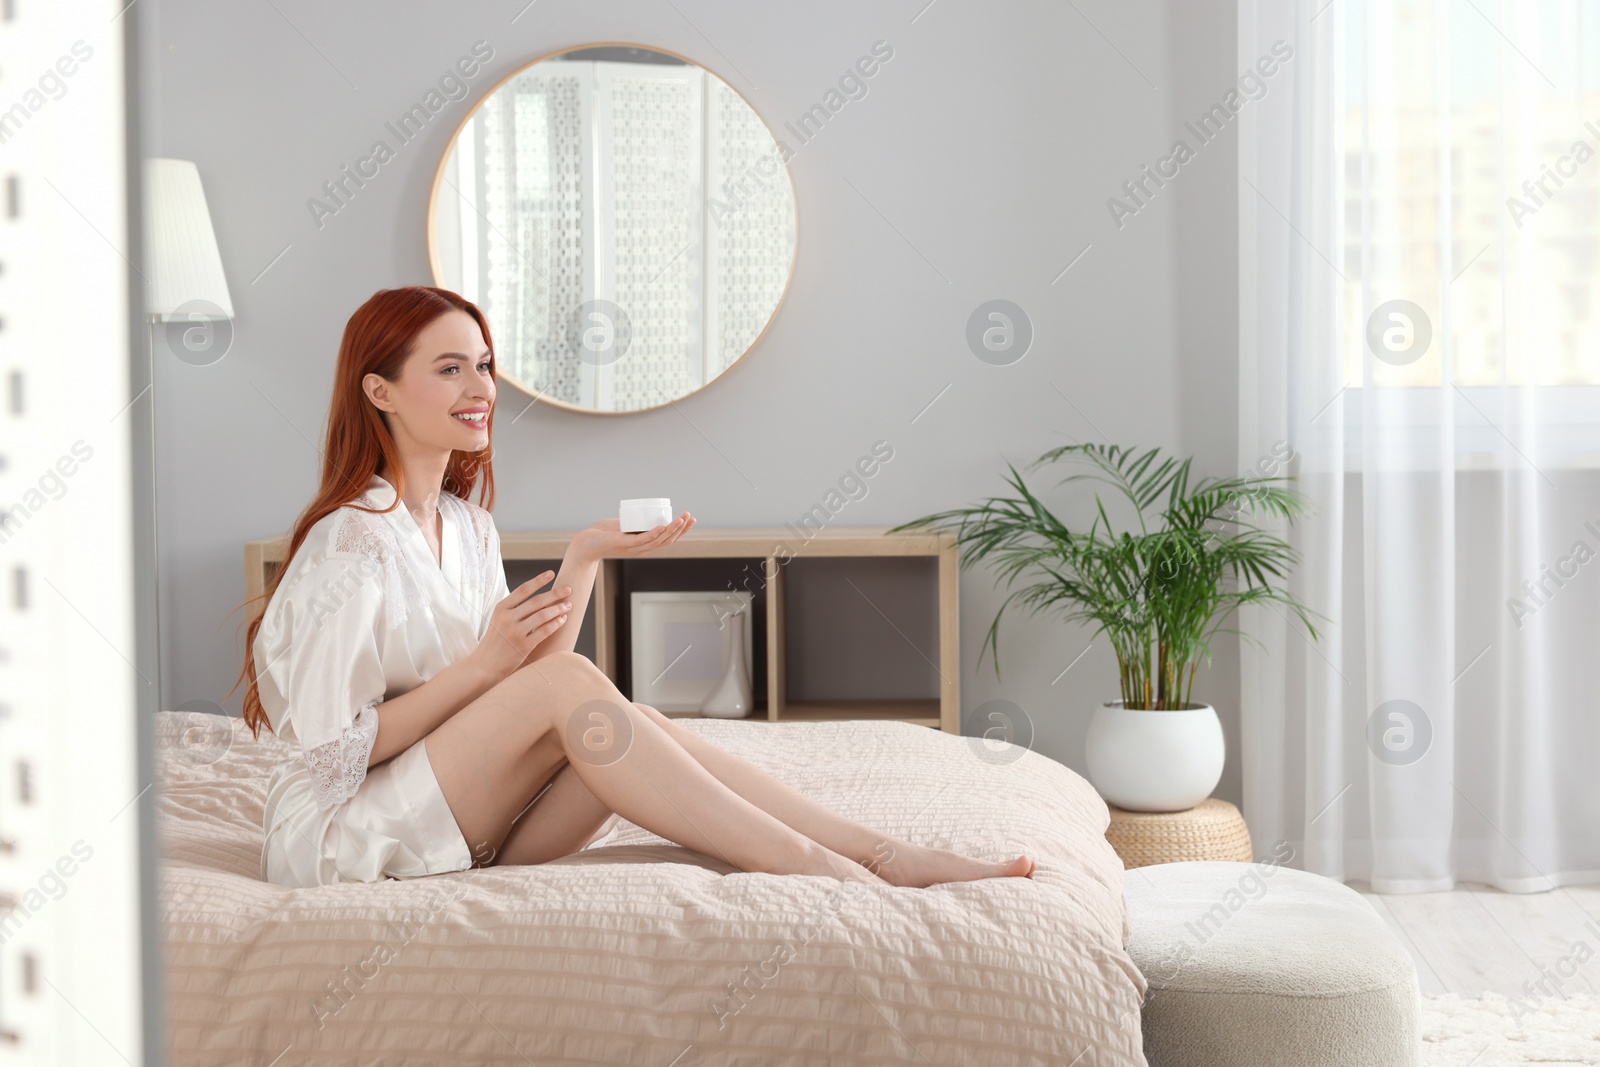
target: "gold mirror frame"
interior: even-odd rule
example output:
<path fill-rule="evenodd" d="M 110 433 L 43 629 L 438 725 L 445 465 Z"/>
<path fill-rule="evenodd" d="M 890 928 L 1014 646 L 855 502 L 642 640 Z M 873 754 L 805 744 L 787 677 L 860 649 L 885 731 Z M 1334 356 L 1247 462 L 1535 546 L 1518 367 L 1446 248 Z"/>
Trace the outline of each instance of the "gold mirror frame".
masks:
<path fill-rule="evenodd" d="M 693 58 L 662 47 L 624 40 L 606 40 L 565 46 L 541 54 L 516 68 L 488 87 L 457 124 L 437 165 L 430 188 L 425 225 L 430 271 L 436 286 L 445 288 L 436 237 L 435 212 L 447 165 L 464 129 L 487 100 L 505 84 L 537 64 L 571 52 L 594 48 L 619 47 L 640 49 L 670 56 L 697 67 L 718 78 L 748 106 L 777 145 L 781 143 L 765 120 L 744 95 L 725 78 L 710 67 Z M 700 393 L 723 379 L 756 348 L 776 320 L 791 287 L 798 261 L 799 200 L 793 179 L 785 160 L 783 170 L 794 206 L 794 229 L 791 256 L 783 288 L 764 326 L 740 355 L 728 363 L 723 371 L 694 390 L 652 407 L 613 411 L 583 407 L 550 397 L 534 387 L 502 372 L 496 356 L 496 380 L 507 382 L 545 404 L 586 415 L 616 416 L 635 415 L 664 408 Z"/>

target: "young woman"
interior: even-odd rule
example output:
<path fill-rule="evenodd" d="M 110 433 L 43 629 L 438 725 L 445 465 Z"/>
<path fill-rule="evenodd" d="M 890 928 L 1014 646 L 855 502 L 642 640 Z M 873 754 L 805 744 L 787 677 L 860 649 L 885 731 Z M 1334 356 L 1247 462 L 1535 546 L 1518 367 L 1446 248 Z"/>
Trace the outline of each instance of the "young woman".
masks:
<path fill-rule="evenodd" d="M 338 356 L 320 490 L 294 526 L 287 559 L 272 582 L 265 612 L 248 628 L 244 717 L 257 737 L 263 723 L 300 750 L 272 771 L 265 811 L 262 878 L 290 887 L 411 877 L 495 864 L 536 864 L 575 852 L 596 839 L 614 815 L 748 872 L 823 874 L 846 880 L 914 886 L 995 876 L 1031 876 L 1035 863 L 1025 855 L 999 865 L 907 843 L 843 818 L 648 707 L 628 700 L 574 645 L 601 558 L 640 556 L 675 542 L 695 524 L 688 512 L 648 532 L 623 534 L 615 517 L 592 525 L 574 537 L 548 591 L 549 571 L 509 591 L 493 519 L 492 424 L 496 398 L 494 355 L 488 325 L 478 307 L 446 289 L 410 287 L 376 292 L 348 321 Z M 482 508 L 466 500 L 480 483 Z"/>

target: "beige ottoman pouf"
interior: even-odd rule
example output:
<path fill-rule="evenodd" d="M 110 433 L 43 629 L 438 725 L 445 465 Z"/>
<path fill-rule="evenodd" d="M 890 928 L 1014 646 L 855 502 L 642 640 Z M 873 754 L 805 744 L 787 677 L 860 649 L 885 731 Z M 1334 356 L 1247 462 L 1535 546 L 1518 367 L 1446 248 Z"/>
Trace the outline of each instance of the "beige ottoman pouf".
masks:
<path fill-rule="evenodd" d="M 1149 1067 L 1415 1067 L 1419 1060 L 1420 991 L 1412 959 L 1378 914 L 1357 892 L 1331 879 L 1268 863 L 1190 862 L 1156 865 L 1127 871 L 1125 885 L 1132 936 L 1129 953 L 1149 982 L 1141 1020 Z"/>

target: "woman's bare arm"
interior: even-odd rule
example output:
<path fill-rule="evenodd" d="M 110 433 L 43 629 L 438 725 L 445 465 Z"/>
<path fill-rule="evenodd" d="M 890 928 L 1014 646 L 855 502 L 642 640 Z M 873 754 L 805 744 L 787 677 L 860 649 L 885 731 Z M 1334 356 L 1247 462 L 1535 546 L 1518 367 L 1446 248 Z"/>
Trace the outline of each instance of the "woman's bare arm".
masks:
<path fill-rule="evenodd" d="M 529 654 L 524 663 L 530 663 L 558 651 L 574 651 L 578 633 L 590 599 L 600 560 L 589 555 L 574 542 L 569 545 L 553 584 L 555 588 L 571 586 L 571 594 L 566 598 L 573 606 L 568 613 L 566 622 L 547 637 Z"/>
<path fill-rule="evenodd" d="M 529 654 L 562 628 L 561 617 L 569 613 L 569 599 L 561 579 L 544 593 L 533 592 L 545 581 L 548 571 L 520 585 L 495 606 L 484 635 L 474 649 L 410 691 L 376 705 L 379 726 L 368 761 L 369 768 L 405 750 L 510 675 Z"/>
<path fill-rule="evenodd" d="M 433 677 L 404 694 L 378 704 L 379 728 L 367 763 L 370 768 L 405 750 L 488 690 L 500 680 L 481 667 L 475 657 L 468 655 L 448 665 Z"/>
<path fill-rule="evenodd" d="M 406 693 L 377 705 L 379 728 L 368 761 L 369 768 L 407 749 L 511 673 L 490 667 L 475 651 L 451 664 L 429 680 Z M 548 594 L 540 594 L 540 604 L 557 600 L 550 593 L 569 586 L 571 591 L 558 599 L 572 605 L 565 622 L 543 637 L 520 663 L 527 664 L 558 651 L 574 651 L 577 635 L 592 592 L 600 558 L 614 548 L 619 536 L 612 530 L 606 539 L 606 526 L 615 527 L 617 519 L 593 527 L 570 544 Z M 620 535 L 628 554 L 637 554 L 674 541 L 694 523 L 686 513 L 681 519 L 647 535 Z"/>
<path fill-rule="evenodd" d="M 574 651 L 578 634 L 591 594 L 601 560 L 608 558 L 642 555 L 672 544 L 693 527 L 695 520 L 685 511 L 677 519 L 645 532 L 624 534 L 620 532 L 619 519 L 612 518 L 596 523 L 579 533 L 568 546 L 553 587 L 571 586 L 571 594 L 566 598 L 572 605 L 567 620 L 530 652 L 523 662 L 527 664 L 558 651 Z"/>

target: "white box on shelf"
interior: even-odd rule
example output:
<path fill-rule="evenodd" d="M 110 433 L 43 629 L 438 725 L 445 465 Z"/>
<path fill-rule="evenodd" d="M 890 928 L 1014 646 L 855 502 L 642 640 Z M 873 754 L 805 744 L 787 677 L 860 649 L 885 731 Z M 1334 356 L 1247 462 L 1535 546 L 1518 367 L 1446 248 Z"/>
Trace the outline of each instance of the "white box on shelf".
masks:
<path fill-rule="evenodd" d="M 630 594 L 632 691 L 630 699 L 665 712 L 696 712 L 726 672 L 724 625 L 737 625 L 742 631 L 741 643 L 747 669 L 753 674 L 751 617 L 753 596 L 749 591 L 706 591 L 678 592 L 634 592 Z"/>

